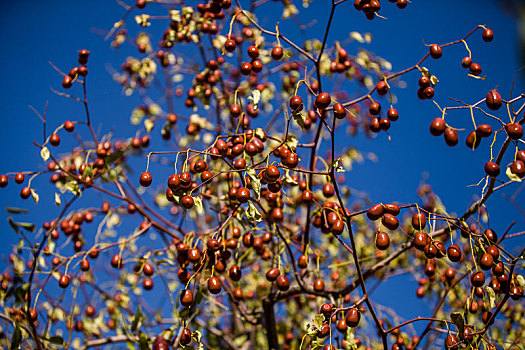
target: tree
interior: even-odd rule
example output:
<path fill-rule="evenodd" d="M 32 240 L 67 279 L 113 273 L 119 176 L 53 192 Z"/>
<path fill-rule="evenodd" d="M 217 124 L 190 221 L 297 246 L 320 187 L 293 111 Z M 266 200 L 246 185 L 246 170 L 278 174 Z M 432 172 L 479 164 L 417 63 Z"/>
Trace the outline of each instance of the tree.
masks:
<path fill-rule="evenodd" d="M 121 343 L 142 349 L 192 348 L 231 349 L 304 349 L 407 348 L 443 346 L 447 348 L 520 348 L 524 339 L 522 315 L 524 245 L 515 222 L 506 222 L 506 229 L 495 229 L 489 211 L 495 193 L 508 191 L 525 176 L 523 141 L 523 94 L 504 96 L 496 89 L 481 92 L 477 101 L 433 99 L 440 83 L 431 66 L 453 47 L 465 47 L 467 54 L 455 59 L 466 70 L 458 80 L 483 81 L 482 68 L 467 43 L 477 36 L 490 43 L 495 33 L 482 24 L 448 42 L 427 45 L 421 58 L 406 57 L 406 68 L 395 71 L 387 60 L 359 47 L 373 40 L 370 34 L 353 31 L 331 38 L 333 20 L 351 10 L 376 22 L 384 7 L 404 9 L 408 1 L 358 1 L 333 0 L 322 30 L 313 39 L 290 38 L 280 17 L 296 20 L 301 32 L 308 32 L 310 23 L 302 23 L 298 6 L 289 1 L 272 3 L 216 0 L 191 6 L 179 1 L 137 1 L 132 7 L 122 3 L 123 16 L 105 36 L 115 48 L 133 47 L 135 51 L 113 75 L 125 95 L 140 96 L 143 102 L 130 115 L 136 133 L 126 136 L 106 125 L 102 131 L 96 130 L 88 96 L 90 51 L 78 50 L 78 64 L 55 68 L 63 86 L 55 93 L 84 107 L 82 118 L 61 121 L 50 133 L 50 116 L 35 109 L 43 124 L 43 141 L 35 141 L 46 169 L 0 175 L 0 187 L 21 185 L 20 198 L 37 201 L 38 208 L 56 206 L 44 223 L 18 220 L 28 210 L 8 206 L 10 227 L 20 236 L 1 281 L 1 296 L 6 312 L 1 314 L 7 334 L 0 341 L 11 348 L 86 348 Z M 453 214 L 426 182 L 418 186 L 418 202 L 370 201 L 365 194 L 371 188 L 353 189 L 351 175 L 365 154 L 347 142 L 350 136 L 391 138 L 388 132 L 403 115 L 395 102 L 405 97 L 402 78 L 418 79 L 417 98 L 435 102 L 428 105 L 430 130 L 424 137 L 443 137 L 442 147 L 456 146 L 461 138 L 472 151 L 485 148 L 491 155 L 479 168 L 478 196 L 460 214 Z M 404 320 L 398 315 L 411 304 L 395 301 L 382 305 L 371 293 L 394 275 L 408 272 L 419 280 L 415 295 L 431 304 L 427 315 Z M 466 116 L 468 132 L 447 118 L 453 111 Z M 39 201 L 39 193 L 51 185 L 55 204 Z M 164 26 L 160 34 L 149 28 L 153 23 Z"/>

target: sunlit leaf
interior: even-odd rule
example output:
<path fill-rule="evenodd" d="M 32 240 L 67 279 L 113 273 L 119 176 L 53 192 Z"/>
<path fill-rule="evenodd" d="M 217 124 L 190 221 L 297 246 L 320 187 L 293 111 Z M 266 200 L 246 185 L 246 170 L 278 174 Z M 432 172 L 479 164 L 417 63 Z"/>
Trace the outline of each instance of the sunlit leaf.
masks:
<path fill-rule="evenodd" d="M 49 149 L 45 146 L 41 149 L 40 153 L 41 157 L 44 161 L 47 161 L 50 157 L 50 153 Z"/>
<path fill-rule="evenodd" d="M 507 177 L 512 181 L 521 182 L 522 180 L 519 176 L 513 173 L 512 172 L 510 167 L 507 167 L 506 172 Z"/>

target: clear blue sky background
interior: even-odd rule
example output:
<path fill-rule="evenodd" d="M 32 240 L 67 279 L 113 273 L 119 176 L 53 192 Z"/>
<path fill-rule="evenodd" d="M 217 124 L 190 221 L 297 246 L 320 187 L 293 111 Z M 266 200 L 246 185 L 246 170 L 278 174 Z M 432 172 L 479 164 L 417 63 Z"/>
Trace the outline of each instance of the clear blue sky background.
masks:
<path fill-rule="evenodd" d="M 87 48 L 92 52 L 89 64 L 89 98 L 94 126 L 106 132 L 117 124 L 116 136 L 128 137 L 133 133 L 132 128 L 127 128 L 130 112 L 139 101 L 136 96 L 127 99 L 112 80 L 106 65 L 118 67 L 129 51 L 111 49 L 99 31 L 109 29 L 125 12 L 112 0 L 91 0 L 87 1 L 1 1 L 0 6 L 0 35 L 2 42 L 0 53 L 0 86 L 1 150 L 0 173 L 42 168 L 38 149 L 32 145 L 33 140 L 42 143 L 42 124 L 27 105 L 32 105 L 41 112 L 48 100 L 48 130 L 52 130 L 66 119 L 84 119 L 82 106 L 51 93 L 50 86 L 61 91 L 61 77 L 48 65 L 49 60 L 66 72 L 76 61 L 78 49 Z M 402 12 L 387 1 L 382 1 L 384 20 L 378 19 L 370 22 L 353 9 L 352 0 L 341 6 L 328 39 L 328 43 L 346 38 L 349 31 L 372 32 L 374 41 L 367 48 L 392 62 L 394 71 L 411 66 L 427 52 L 424 43 L 442 43 L 458 39 L 479 24 L 485 24 L 494 30 L 495 35 L 493 43 L 483 43 L 480 32 L 468 40 L 475 62 L 481 63 L 486 80 L 469 79 L 459 63 L 467 51 L 460 45 L 445 49 L 443 59 L 424 62 L 440 80 L 436 88 L 436 100 L 442 106 L 454 105 L 447 97 L 458 98 L 470 103 L 483 98 L 489 89 L 497 87 L 506 100 L 509 96 L 511 83 L 522 62 L 520 61 L 516 19 L 500 7 L 497 1 L 414 1 Z M 352 187 L 365 191 L 375 201 L 415 202 L 415 191 L 425 171 L 429 173 L 428 181 L 451 212 L 462 213 L 481 188 L 466 186 L 478 182 L 484 174 L 482 165 L 491 157 L 487 139 L 475 153 L 465 147 L 466 130 L 460 134 L 460 144 L 454 148 L 447 147 L 442 138 L 430 137 L 427 125 L 441 112 L 429 101 L 419 101 L 416 96 L 418 73 L 413 71 L 404 78 L 408 85 L 407 89 L 395 90 L 401 101 L 396 105 L 401 117 L 391 130 L 391 143 L 383 132 L 372 140 L 356 138 L 356 144 L 362 151 L 374 151 L 379 156 L 380 163 L 367 162 L 355 168 L 348 178 Z M 7 189 L 0 189 L 0 206 L 27 206 L 40 222 L 57 214 L 53 203 L 53 191 L 47 191 L 47 175 L 36 184 L 42 203 L 36 207 L 31 200 L 22 202 L 18 195 L 21 188 L 12 181 Z M 498 232 L 503 232 L 513 219 L 518 221 L 513 231 L 524 230 L 524 216 L 497 192 L 489 203 L 492 227 Z M 306 12 L 304 23 L 315 17 L 319 22 L 315 28 L 324 28 L 329 11 L 329 1 L 316 0 Z M 6 211 L 0 210 L 1 255 L 7 254 L 18 239 L 8 226 Z M 397 287 L 395 280 L 377 291 L 379 297 L 401 298 L 406 289 Z M 455 126 L 471 128 L 470 115 L 463 111 L 450 113 L 447 120 Z M 297 35 L 296 25 L 289 21 L 282 24 L 281 29 L 292 36 Z M 417 315 L 425 308 L 422 304 L 417 304 L 403 316 Z M 514 95 L 521 93 L 524 79 L 518 80 Z M 510 195 L 521 186 L 513 184 L 506 193 Z M 515 201 L 525 204 L 525 194 L 519 194 Z M 478 111 L 476 115 L 478 122 L 487 121 Z M 271 22 L 262 20 L 262 24 L 273 30 Z M 498 113 L 503 120 L 509 120 L 503 110 Z M 309 29 L 307 37 L 319 33 L 314 29 Z M 410 282 L 411 293 L 415 293 L 415 282 Z M 177 106 L 182 111 L 182 99 Z M 6 265 L 2 260 L 0 270 Z"/>

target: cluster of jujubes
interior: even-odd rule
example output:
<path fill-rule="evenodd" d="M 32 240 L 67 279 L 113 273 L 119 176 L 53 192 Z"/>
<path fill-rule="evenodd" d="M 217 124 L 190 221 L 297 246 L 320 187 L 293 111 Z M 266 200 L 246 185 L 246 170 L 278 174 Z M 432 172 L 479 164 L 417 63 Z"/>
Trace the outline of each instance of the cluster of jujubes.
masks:
<path fill-rule="evenodd" d="M 14 230 L 25 235 L 9 259 L 10 269 L 0 275 L 0 289 L 9 313 L 1 318 L 31 336 L 11 348 L 50 342 L 90 347 L 122 341 L 157 350 L 196 347 L 224 349 L 254 348 L 291 349 L 321 348 L 325 350 L 364 348 L 416 349 L 424 338 L 441 339 L 445 348 L 492 346 L 491 326 L 520 338 L 523 334 L 510 319 L 520 319 L 524 312 L 514 300 L 522 300 L 524 283 L 519 263 L 492 228 L 497 225 L 488 219 L 487 199 L 495 189 L 506 147 L 515 149 L 506 173 L 513 182 L 525 177 L 525 150 L 519 150 L 525 119 L 511 113 L 511 121 L 505 124 L 495 115 L 523 97 L 508 102 L 493 88 L 478 105 L 460 107 L 472 111 L 483 108 L 493 121 L 474 124 L 464 142 L 468 148 L 497 147 L 496 135 L 505 135 L 501 156 L 492 157 L 485 165 L 488 191 L 462 215 L 450 214 L 428 183 L 417 188 L 421 204 L 377 203 L 350 187 L 351 168 L 367 157 L 342 136 L 390 132 L 400 115 L 395 105 L 401 74 L 417 72 L 417 98 L 434 101 L 438 79 L 419 63 L 399 73 L 392 73 L 388 61 L 351 45 L 371 40 L 370 34 L 350 33 L 351 40 L 331 41 L 330 25 L 321 37 L 295 44 L 272 16 L 275 32 L 262 16 L 264 6 L 282 8 L 284 16 L 303 21 L 292 2 L 252 1 L 250 11 L 242 10 L 240 1 L 208 0 L 192 5 L 172 3 L 164 16 L 149 15 L 168 5 L 162 1 L 137 0 L 109 34 L 115 49 L 130 43 L 138 57 L 126 57 L 114 77 L 128 95 L 136 92 L 143 100 L 131 112 L 131 123 L 138 129 L 123 137 L 119 128 L 106 133 L 94 130 L 88 108 L 86 80 L 89 51 L 80 50 L 77 65 L 62 79 L 65 90 L 81 83 L 86 119 L 65 120 L 39 145 L 45 170 L 0 174 L 0 188 L 13 181 L 22 187 L 20 198 L 40 200 L 32 181 L 42 174 L 49 174 L 59 212 L 40 227 L 8 218 Z M 410 273 L 418 283 L 415 296 L 438 304 L 426 331 L 417 335 L 406 326 L 421 319 L 400 323 L 398 315 L 376 302 L 370 280 L 380 283 L 400 273 Z M 458 128 L 445 123 L 446 108 L 430 124 L 430 134 L 443 137 L 449 147 L 459 144 Z M 125 18 L 134 13 L 134 24 L 147 29 L 153 21 L 161 21 L 163 26 L 157 42 L 144 31 L 131 38 Z M 381 16 L 381 0 L 354 0 L 354 7 L 369 19 Z M 431 44 L 421 61 L 441 58 L 449 45 L 466 44 L 466 38 L 446 44 Z M 483 72 L 470 54 L 461 61 L 472 79 Z M 480 25 L 485 43 L 493 40 L 493 31 Z M 340 16 L 339 8 L 345 1 L 332 2 L 332 16 Z M 388 0 L 402 10 L 407 0 Z M 89 129 L 90 139 L 82 139 L 82 127 Z M 163 149 L 145 153 L 150 144 Z M 505 327 L 495 322 L 496 316 L 507 321 Z M 13 215 L 23 213 L 19 208 L 8 208 Z M 69 334 L 68 340 L 50 334 Z M 308 32 L 310 26 L 301 24 L 301 31 Z M 33 238 L 22 231 L 37 232 Z M 142 170 L 136 173 L 137 157 Z"/>

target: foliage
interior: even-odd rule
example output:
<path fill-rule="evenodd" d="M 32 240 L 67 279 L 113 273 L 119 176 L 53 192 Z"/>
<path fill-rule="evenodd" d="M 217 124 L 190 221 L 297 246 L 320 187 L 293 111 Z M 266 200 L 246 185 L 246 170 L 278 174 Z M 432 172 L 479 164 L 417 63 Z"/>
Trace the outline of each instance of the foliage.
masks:
<path fill-rule="evenodd" d="M 286 0 L 277 5 L 255 0 L 245 9 L 240 1 L 214 0 L 193 6 L 177 0 L 159 1 L 138 0 L 132 7 L 122 3 L 124 14 L 107 34 L 115 50 L 127 44 L 136 48 L 137 57 L 128 57 L 113 76 L 125 95 L 139 95 L 145 103 L 135 107 L 129 119 L 137 134 L 128 138 L 94 131 L 88 98 L 88 50 L 79 51 L 78 64 L 65 74 L 58 68 L 64 90 L 56 93 L 85 106 L 85 119 L 64 122 L 38 145 L 46 170 L 2 175 L 0 185 L 26 182 L 19 196 L 58 208 L 60 213 L 41 224 L 16 219 L 28 210 L 8 206 L 9 223 L 20 239 L 9 258 L 9 267 L 0 279 L 1 317 L 10 336 L 0 338 L 1 346 L 13 348 L 86 348 L 118 343 L 141 349 L 296 349 L 417 348 L 422 341 L 451 348 L 520 348 L 524 340 L 523 299 L 523 246 L 516 255 L 511 239 L 524 233 L 496 233 L 488 223 L 489 197 L 521 181 L 525 174 L 522 117 L 524 95 L 506 100 L 494 88 L 474 104 L 460 103 L 443 108 L 433 99 L 439 80 L 428 67 L 451 46 L 464 46 L 469 54 L 460 61 L 472 79 L 484 79 L 466 41 L 478 33 L 489 43 L 494 33 L 482 24 L 458 40 L 428 46 L 428 53 L 415 64 L 396 73 L 388 61 L 363 48 L 373 40 L 372 34 L 353 31 L 332 42 L 327 39 L 334 16 L 342 16 L 349 1 L 332 1 L 325 32 L 301 43 L 290 40 L 279 26 L 279 19 L 298 18 L 301 6 Z M 374 203 L 348 184 L 353 168 L 374 157 L 350 143 L 350 136 L 387 133 L 400 116 L 395 106 L 403 75 L 417 74 L 419 99 L 434 101 L 442 116 L 431 121 L 430 134 L 444 137 L 444 147 L 458 145 L 458 128 L 445 122 L 447 111 L 460 110 L 472 116 L 473 129 L 466 138 L 467 147 L 476 150 L 485 137 L 492 156 L 486 164 L 481 194 L 462 215 L 452 215 L 427 183 L 418 188 L 419 203 Z M 390 276 L 409 271 L 420 282 L 415 294 L 433 306 L 431 315 L 404 321 L 397 314 L 397 304 L 379 305 L 370 293 Z M 53 204 L 40 202 L 35 182 L 48 174 L 55 192 Z M 381 2 L 355 0 L 354 7 L 370 20 L 380 16 Z M 151 35 L 152 22 L 166 26 L 157 45 Z M 76 147 L 67 149 L 60 141 L 76 133 Z M 500 174 L 504 155 L 514 154 L 504 173 Z M 185 110 L 175 110 L 174 99 L 185 98 Z M 162 150 L 149 150 L 158 139 L 166 140 Z M 483 123 L 476 124 L 473 111 L 483 114 Z M 279 14 L 265 11 L 265 5 L 280 9 Z M 89 138 L 80 138 L 79 129 L 89 130 Z M 396 0 L 399 10 L 407 6 L 407 0 Z M 138 182 L 133 172 L 142 161 Z M 505 123 L 499 116 L 507 112 L 511 122 Z M 412 325 L 426 323 L 418 333 Z M 47 115 L 41 116 L 46 134 Z M 304 0 L 303 7 L 315 6 Z"/>

